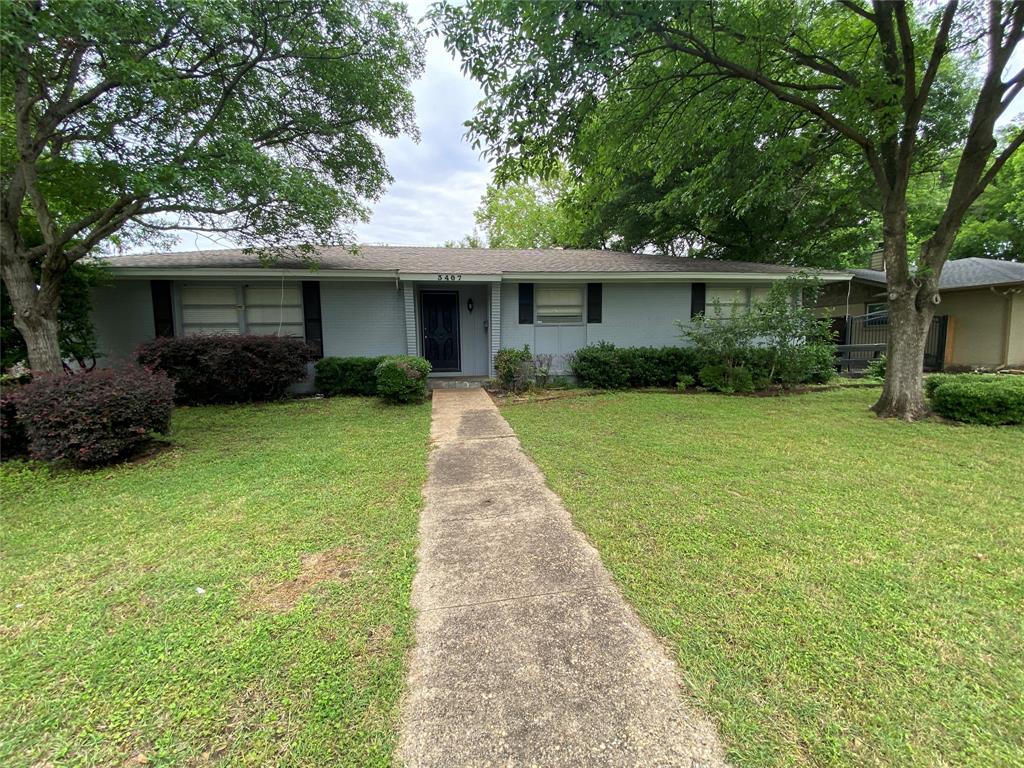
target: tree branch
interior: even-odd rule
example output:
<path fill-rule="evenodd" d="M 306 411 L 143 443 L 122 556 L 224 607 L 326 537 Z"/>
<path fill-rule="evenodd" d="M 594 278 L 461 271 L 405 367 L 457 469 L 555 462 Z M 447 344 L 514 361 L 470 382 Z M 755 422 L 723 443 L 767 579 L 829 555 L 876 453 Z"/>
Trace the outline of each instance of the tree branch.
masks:
<path fill-rule="evenodd" d="M 761 73 L 730 60 L 721 57 L 694 35 L 662 26 L 658 28 L 668 47 L 679 52 L 696 57 L 734 76 L 757 84 L 771 93 L 778 99 L 799 107 L 817 116 L 831 127 L 864 148 L 870 145 L 870 139 L 816 103 L 800 96 L 788 92 L 784 86 Z M 678 43 L 672 40 L 672 35 L 686 40 L 689 44 Z"/>
<path fill-rule="evenodd" d="M 839 0 L 840 4 L 844 6 L 856 14 L 867 20 L 872 22 L 874 25 L 876 17 L 875 14 L 869 11 L 861 5 L 855 0 Z"/>
<path fill-rule="evenodd" d="M 65 259 L 69 265 L 82 258 L 98 244 L 118 230 L 130 219 L 137 214 L 142 204 L 136 201 L 130 204 L 117 213 L 102 221 L 83 239 L 65 250 Z"/>
<path fill-rule="evenodd" d="M 915 49 L 905 2 L 894 3 L 894 11 L 897 23 L 897 28 L 899 35 L 902 64 L 902 75 L 904 83 L 904 107 L 905 113 L 909 113 L 917 100 L 917 94 Z"/>
<path fill-rule="evenodd" d="M 909 163 L 921 118 L 941 62 L 947 51 L 949 35 L 958 5 L 958 0 L 952 0 L 945 7 L 921 84 L 907 111 L 904 138 L 901 144 L 901 162 Z"/>
<path fill-rule="evenodd" d="M 974 202 L 977 198 L 991 182 L 995 179 L 999 172 L 1010 158 L 1024 143 L 1024 130 L 1021 130 L 1013 140 L 1008 144 L 981 178 L 971 194 L 970 204 Z"/>

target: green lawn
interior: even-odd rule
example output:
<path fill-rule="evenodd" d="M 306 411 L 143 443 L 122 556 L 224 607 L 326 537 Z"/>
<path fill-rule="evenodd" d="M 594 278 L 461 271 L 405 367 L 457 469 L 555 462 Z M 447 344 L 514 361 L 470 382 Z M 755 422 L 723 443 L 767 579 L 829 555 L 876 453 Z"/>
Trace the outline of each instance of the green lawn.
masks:
<path fill-rule="evenodd" d="M 686 682 L 701 706 L 718 720 L 732 760 L 739 766 L 1022 766 L 1024 756 L 1024 430 L 881 421 L 866 411 L 878 394 L 874 389 L 847 389 L 789 397 L 749 398 L 707 395 L 615 394 L 509 406 L 503 412 L 597 548 L 643 619 L 676 652 Z"/>
<path fill-rule="evenodd" d="M 0 599 L 0 765 L 175 765 L 226 762 L 239 765 L 387 765 L 394 745 L 406 650 L 411 640 L 410 586 L 428 440 L 429 406 L 385 407 L 370 399 L 310 400 L 262 406 L 186 408 L 175 412 L 171 448 L 142 463 L 76 474 L 8 464 L 0 470 L 2 497 Z"/>

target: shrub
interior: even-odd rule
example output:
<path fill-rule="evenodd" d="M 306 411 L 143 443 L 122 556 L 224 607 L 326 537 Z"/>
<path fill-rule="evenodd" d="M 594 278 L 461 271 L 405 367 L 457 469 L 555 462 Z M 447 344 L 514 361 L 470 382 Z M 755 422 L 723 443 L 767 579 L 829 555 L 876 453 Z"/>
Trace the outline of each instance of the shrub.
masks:
<path fill-rule="evenodd" d="M 27 455 L 28 447 L 27 437 L 23 427 L 17 420 L 16 395 L 19 387 L 4 386 L 0 391 L 0 458 L 8 459 Z"/>
<path fill-rule="evenodd" d="M 750 369 L 740 366 L 718 365 L 708 365 L 700 369 L 699 376 L 701 384 L 709 390 L 730 394 L 735 393 L 747 393 L 755 391 L 754 382 Z"/>
<path fill-rule="evenodd" d="M 692 348 L 669 346 L 657 348 L 639 348 L 643 350 L 651 350 L 640 354 L 650 354 L 651 358 L 650 363 L 654 372 L 652 385 L 671 387 L 682 376 L 688 376 L 695 377 L 698 369 L 696 353 Z"/>
<path fill-rule="evenodd" d="M 383 357 L 327 357 L 315 362 L 315 389 L 326 396 L 347 395 L 375 395 L 377 391 L 376 369 Z"/>
<path fill-rule="evenodd" d="M 621 351 L 609 342 L 600 342 L 596 344 L 583 347 L 576 351 L 571 362 L 571 370 L 582 385 L 600 389 L 625 389 L 629 384 L 629 372 L 623 363 Z"/>
<path fill-rule="evenodd" d="M 431 370 L 431 365 L 425 358 L 414 356 L 394 356 L 383 358 L 376 368 L 377 392 L 386 401 L 396 403 L 422 402 L 427 396 L 428 375 Z"/>
<path fill-rule="evenodd" d="M 675 387 L 680 375 L 693 375 L 697 370 L 694 350 L 678 347 L 642 347 L 620 348 L 608 342 L 602 342 L 582 348 L 576 352 L 571 365 L 572 371 L 582 385 L 600 389 L 623 389 L 629 387 Z"/>
<path fill-rule="evenodd" d="M 495 357 L 495 371 L 498 384 L 503 391 L 510 392 L 519 392 L 525 390 L 533 380 L 534 374 L 534 368 L 532 355 L 528 346 L 524 346 L 522 349 L 506 348 L 499 350 Z"/>
<path fill-rule="evenodd" d="M 539 354 L 534 356 L 530 364 L 532 369 L 533 383 L 542 388 L 549 388 L 553 386 L 554 379 L 559 377 L 552 377 L 551 371 L 554 361 L 554 355 L 550 354 Z"/>
<path fill-rule="evenodd" d="M 166 373 L 175 384 L 177 402 L 185 404 L 202 404 L 271 401 L 283 398 L 290 386 L 306 377 L 308 363 L 315 359 L 315 352 L 303 339 L 291 337 L 220 335 L 199 335 L 156 339 L 142 344 L 136 354 L 137 361 L 144 367 Z"/>
<path fill-rule="evenodd" d="M 805 384 L 823 384 L 828 382 L 835 376 L 835 350 L 831 344 L 809 343 L 794 347 L 778 356 L 775 372 L 777 380 L 784 387 Z"/>
<path fill-rule="evenodd" d="M 925 375 L 923 384 L 926 397 L 931 398 L 935 390 L 944 383 L 957 381 L 988 382 L 1002 381 L 1008 377 L 1008 375 L 1002 374 L 973 374 L 942 372 Z"/>
<path fill-rule="evenodd" d="M 111 462 L 125 455 L 154 432 L 167 433 L 173 405 L 174 385 L 165 374 L 137 368 L 97 370 L 72 376 L 56 375 L 38 376 L 16 393 L 17 418 L 27 434 L 30 454 L 33 458 L 50 461 L 65 460 L 79 466 L 90 466 Z"/>
<path fill-rule="evenodd" d="M 990 425 L 1024 424 L 1024 377 L 1007 375 L 987 376 L 966 374 L 945 378 L 932 388 L 929 399 L 935 412 L 947 418 L 967 423 Z"/>
<path fill-rule="evenodd" d="M 887 357 L 883 354 L 869 361 L 865 370 L 865 377 L 884 381 L 886 374 Z"/>
<path fill-rule="evenodd" d="M 695 382 L 694 377 L 686 374 L 681 374 L 677 380 L 677 388 L 680 392 L 694 386 Z"/>
<path fill-rule="evenodd" d="M 818 319 L 806 305 L 797 305 L 794 298 L 800 292 L 808 293 L 808 280 L 797 278 L 780 282 L 773 286 L 766 300 L 753 304 L 749 313 L 726 317 L 714 312 L 710 318 L 698 314 L 689 324 L 680 324 L 682 336 L 692 344 L 701 368 L 722 366 L 726 369 L 744 368 L 750 373 L 753 386 L 760 389 L 776 384 L 787 387 L 810 383 L 825 383 L 832 377 L 835 353 L 829 321 Z"/>

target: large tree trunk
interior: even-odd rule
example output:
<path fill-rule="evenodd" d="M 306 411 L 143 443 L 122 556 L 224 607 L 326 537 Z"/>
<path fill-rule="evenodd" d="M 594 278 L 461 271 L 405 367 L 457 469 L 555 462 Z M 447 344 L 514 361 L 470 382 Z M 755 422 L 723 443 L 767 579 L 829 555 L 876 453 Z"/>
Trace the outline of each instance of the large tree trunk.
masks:
<path fill-rule="evenodd" d="M 2 277 L 14 310 L 14 324 L 26 343 L 30 369 L 37 372 L 62 373 L 63 365 L 59 344 L 58 323 L 58 301 L 56 293 L 51 290 L 43 291 L 38 287 L 28 260 L 6 252 L 2 265 Z"/>
<path fill-rule="evenodd" d="M 25 341 L 31 370 L 35 372 L 59 373 L 63 371 L 63 364 L 59 346 L 58 323 L 55 319 L 36 313 L 25 319 L 15 310 L 15 324 Z"/>
<path fill-rule="evenodd" d="M 930 303 L 921 309 L 916 308 L 915 294 L 889 301 L 889 330 L 885 380 L 881 396 L 872 409 L 880 416 L 912 421 L 930 413 L 923 394 L 923 361 L 926 342 L 934 311 Z"/>
<path fill-rule="evenodd" d="M 923 360 L 927 337 L 934 310 L 931 298 L 936 294 L 937 274 L 932 280 L 911 272 L 907 256 L 907 209 L 904 191 L 890 196 L 883 209 L 884 258 L 887 283 L 889 324 L 885 382 L 881 396 L 872 408 L 879 416 L 913 421 L 930 413 L 923 394 Z"/>

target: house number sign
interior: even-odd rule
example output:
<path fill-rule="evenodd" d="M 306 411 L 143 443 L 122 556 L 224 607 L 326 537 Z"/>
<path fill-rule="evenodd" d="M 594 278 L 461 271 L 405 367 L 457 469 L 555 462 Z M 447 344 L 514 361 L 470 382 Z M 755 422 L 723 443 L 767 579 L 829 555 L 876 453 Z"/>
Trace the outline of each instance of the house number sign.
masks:
<path fill-rule="evenodd" d="M 437 274 L 437 281 L 460 281 L 462 278 L 462 274 L 451 274 L 453 273 L 441 274 Z"/>

